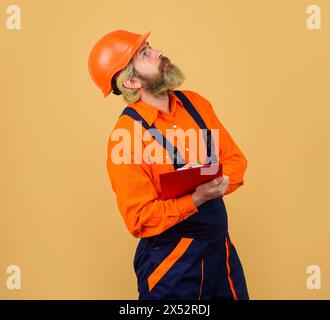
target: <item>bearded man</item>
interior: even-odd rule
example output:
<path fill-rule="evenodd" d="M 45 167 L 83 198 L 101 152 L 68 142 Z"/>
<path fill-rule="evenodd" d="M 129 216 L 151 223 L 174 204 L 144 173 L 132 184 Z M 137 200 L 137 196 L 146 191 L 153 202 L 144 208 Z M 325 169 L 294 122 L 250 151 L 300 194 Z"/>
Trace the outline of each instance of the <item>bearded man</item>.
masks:
<path fill-rule="evenodd" d="M 227 194 L 232 193 L 244 183 L 243 177 L 247 166 L 247 161 L 243 154 L 216 115 L 210 102 L 199 94 L 189 90 L 174 90 L 183 83 L 185 77 L 181 70 L 159 51 L 152 48 L 147 40 L 151 32 L 142 35 L 122 30 L 116 30 L 105 35 L 94 45 L 89 56 L 89 73 L 106 98 L 111 92 L 122 96 L 127 105 L 121 114 L 109 138 L 107 168 L 112 188 L 115 193 L 118 207 L 128 231 L 135 237 L 140 239 L 136 249 L 133 266 L 137 277 L 139 299 L 175 299 L 204 300 L 227 299 L 249 299 L 243 268 L 228 231 L 227 214 L 223 198 Z M 197 186 L 194 192 L 162 201 L 159 174 L 177 170 L 196 161 L 196 153 L 201 163 L 221 163 L 224 175 Z M 217 134 L 199 135 L 191 153 L 191 143 L 187 147 L 185 139 L 170 143 L 166 137 L 166 133 L 169 129 L 199 131 L 216 129 Z M 144 152 L 153 143 L 164 150 L 164 158 L 159 162 L 150 161 L 151 157 L 136 157 L 134 146 L 138 139 Z M 114 137 L 113 133 L 122 130 L 129 133 L 129 148 L 123 148 L 121 161 L 118 161 L 118 134 Z M 162 139 L 155 139 L 150 130 L 156 130 Z M 219 141 L 217 148 L 212 148 L 214 141 Z M 150 140 L 142 140 L 142 136 L 149 135 Z M 136 129 L 137 125 L 141 130 L 139 134 Z M 142 161 L 131 161 L 138 158 Z"/>

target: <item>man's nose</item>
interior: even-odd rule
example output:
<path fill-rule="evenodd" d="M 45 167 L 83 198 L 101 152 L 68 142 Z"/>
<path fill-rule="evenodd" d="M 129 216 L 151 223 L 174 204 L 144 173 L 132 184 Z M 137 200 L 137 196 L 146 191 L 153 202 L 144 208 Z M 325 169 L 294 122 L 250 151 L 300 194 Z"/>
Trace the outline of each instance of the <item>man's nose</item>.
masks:
<path fill-rule="evenodd" d="M 162 55 L 163 55 L 161 51 L 157 50 L 155 51 L 155 55 L 157 59 L 161 59 Z"/>

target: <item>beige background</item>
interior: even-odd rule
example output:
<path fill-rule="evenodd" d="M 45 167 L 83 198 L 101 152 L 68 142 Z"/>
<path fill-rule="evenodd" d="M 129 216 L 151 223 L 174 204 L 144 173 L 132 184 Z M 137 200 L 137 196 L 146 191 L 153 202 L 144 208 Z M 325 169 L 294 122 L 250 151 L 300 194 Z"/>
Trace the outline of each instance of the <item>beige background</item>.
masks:
<path fill-rule="evenodd" d="M 279 0 L 221 1 L 178 0 L 165 1 L 143 0 L 138 1 L 82 0 L 59 1 L 27 0 L 13 1 L 22 9 L 22 29 L 11 31 L 6 28 L 6 7 L 14 2 L 0 0 L 0 97 L 1 111 L 0 144 L 1 148 L 0 177 L 0 298 L 15 299 L 137 299 L 133 259 L 138 240 L 129 234 L 119 213 L 106 171 L 107 143 L 112 128 L 125 104 L 120 97 L 114 96 L 104 99 L 89 77 L 87 63 L 89 51 L 96 40 L 104 34 L 115 29 L 125 29 L 138 33 L 153 31 L 149 39 L 153 48 L 159 48 L 185 72 L 187 79 L 182 88 L 197 91 L 211 101 L 219 117 L 249 160 L 244 186 L 226 198 L 231 234 L 242 261 L 252 299 L 330 299 L 329 215 L 330 135 L 328 127 L 330 99 L 329 81 L 330 67 L 330 1 Z M 322 29 L 313 31 L 306 29 L 306 7 L 311 4 L 321 5 Z M 22 290 L 10 290 L 6 288 L 7 267 L 12 264 L 20 266 L 22 273 Z M 321 267 L 321 290 L 311 290 L 306 287 L 307 267 L 313 263 Z"/>

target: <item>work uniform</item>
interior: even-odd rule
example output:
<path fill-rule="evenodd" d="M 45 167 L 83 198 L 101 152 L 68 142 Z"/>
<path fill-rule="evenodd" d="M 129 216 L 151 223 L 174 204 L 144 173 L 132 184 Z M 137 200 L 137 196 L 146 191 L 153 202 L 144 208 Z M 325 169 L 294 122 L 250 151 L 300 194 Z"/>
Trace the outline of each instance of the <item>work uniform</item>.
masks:
<path fill-rule="evenodd" d="M 170 113 L 163 111 L 140 100 L 134 104 L 129 104 L 123 111 L 109 139 L 107 165 L 111 184 L 116 196 L 118 206 L 127 228 L 134 237 L 140 238 L 134 258 L 134 267 L 137 277 L 139 299 L 198 299 L 202 300 L 219 299 L 249 299 L 244 273 L 238 255 L 229 235 L 226 209 L 222 197 L 210 200 L 196 208 L 191 193 L 175 199 L 160 200 L 160 174 L 178 169 L 191 161 L 191 147 L 201 163 L 214 163 L 218 161 L 223 165 L 223 175 L 229 176 L 229 184 L 224 195 L 234 191 L 243 184 L 243 176 L 247 166 L 247 160 L 217 117 L 210 102 L 194 91 L 170 91 Z M 203 134 L 196 134 L 197 144 L 187 147 L 186 142 L 178 141 L 171 144 L 167 138 L 167 129 L 184 130 L 194 130 Z M 162 163 L 152 162 L 153 154 L 143 153 L 150 148 L 162 148 Z M 124 148 L 122 155 L 123 163 L 119 163 L 113 155 L 121 143 Z M 118 136 L 119 129 L 125 129 L 131 138 L 120 142 Z M 158 130 L 161 137 L 148 135 L 150 129 Z M 136 147 L 140 141 L 143 150 L 137 155 Z M 218 137 L 210 133 L 210 129 L 218 129 Z M 136 130 L 137 126 L 141 131 Z"/>

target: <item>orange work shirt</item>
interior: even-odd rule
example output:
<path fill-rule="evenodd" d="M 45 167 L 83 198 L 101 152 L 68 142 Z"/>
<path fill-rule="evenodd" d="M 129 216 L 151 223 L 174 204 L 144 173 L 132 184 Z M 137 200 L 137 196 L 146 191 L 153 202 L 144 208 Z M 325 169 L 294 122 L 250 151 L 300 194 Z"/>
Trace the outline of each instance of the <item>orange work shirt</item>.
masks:
<path fill-rule="evenodd" d="M 118 207 L 127 228 L 134 237 L 141 238 L 154 236 L 159 234 L 199 211 L 192 199 L 192 194 L 188 194 L 181 197 L 165 200 L 160 200 L 160 186 L 159 173 L 174 171 L 173 165 L 165 161 L 168 156 L 165 148 L 152 138 L 148 141 L 142 140 L 142 152 L 153 143 L 163 150 L 164 156 L 163 163 L 152 163 L 144 160 L 134 163 L 134 143 L 144 138 L 135 131 L 137 125 L 142 132 L 147 134 L 145 128 L 127 115 L 122 115 L 118 120 L 109 137 L 108 146 L 107 168 L 112 188 L 115 193 Z M 181 90 L 191 102 L 199 113 L 208 129 L 219 129 L 219 147 L 215 149 L 216 155 L 223 167 L 223 175 L 229 176 L 229 185 L 224 195 L 231 193 L 244 183 L 243 176 L 247 166 L 247 160 L 228 132 L 217 117 L 210 102 L 195 92 L 186 90 Z M 169 113 L 161 110 L 140 100 L 134 104 L 127 105 L 136 110 L 151 127 L 152 123 L 166 138 L 166 130 L 171 128 L 182 130 L 193 129 L 197 132 L 201 129 L 183 106 L 181 102 L 174 93 L 169 92 L 170 109 Z M 203 164 L 206 159 L 206 147 L 201 135 L 193 151 L 200 155 L 198 159 Z M 128 143 L 130 148 L 121 152 L 125 163 L 119 163 L 112 158 L 112 152 L 120 147 L 120 143 Z M 184 158 L 186 163 L 190 162 L 189 158 L 191 150 L 178 141 L 175 145 L 180 153 Z M 121 140 L 114 134 L 117 129 L 123 129 L 130 134 L 131 140 Z"/>

